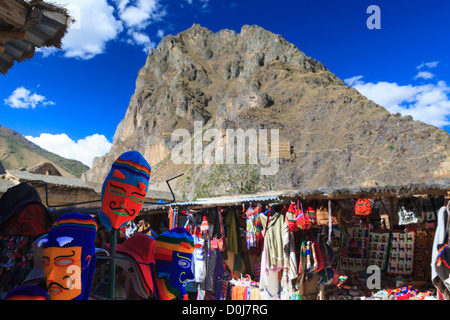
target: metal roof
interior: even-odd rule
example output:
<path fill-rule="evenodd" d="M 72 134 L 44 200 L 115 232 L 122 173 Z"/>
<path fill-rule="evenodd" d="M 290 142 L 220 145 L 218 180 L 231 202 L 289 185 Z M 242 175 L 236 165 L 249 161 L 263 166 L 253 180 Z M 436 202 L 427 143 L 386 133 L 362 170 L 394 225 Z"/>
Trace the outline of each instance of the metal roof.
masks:
<path fill-rule="evenodd" d="M 9 32 L 26 32 L 26 39 L 8 38 L 0 38 L 0 47 L 4 47 L 4 52 L 0 54 L 0 72 L 6 74 L 15 62 L 21 62 L 32 58 L 35 53 L 35 48 L 46 47 L 52 47 L 61 48 L 61 41 L 67 31 L 68 27 L 73 20 L 68 14 L 66 9 L 38 0 L 29 1 L 19 0 L 2 0 L 0 3 L 0 31 Z M 20 19 L 20 15 L 25 15 L 25 19 Z"/>
<path fill-rule="evenodd" d="M 199 199 L 192 201 L 177 202 L 165 205 L 163 204 L 159 205 L 143 206 L 141 210 L 145 212 L 159 211 L 167 209 L 171 206 L 176 206 L 194 208 L 203 208 L 219 206 L 228 206 L 239 205 L 252 202 L 257 203 L 261 202 L 268 203 L 285 203 L 293 199 L 301 198 L 304 199 L 340 199 L 364 197 L 384 197 L 426 195 L 447 195 L 450 191 L 450 179 L 443 179 L 445 180 L 434 181 L 427 183 L 418 182 L 405 185 L 378 186 L 366 187 L 326 187 L 314 189 L 293 189 L 258 193 L 250 195 L 234 195 Z"/>
<path fill-rule="evenodd" d="M 72 178 L 60 176 L 37 174 L 31 173 L 26 171 L 14 170 L 6 170 L 5 178 L 6 182 L 8 180 L 22 182 L 41 181 L 49 185 L 49 186 L 62 188 L 91 190 L 99 194 L 99 200 L 102 189 L 103 183 L 87 182 L 81 179 L 77 178 Z M 161 190 L 157 190 L 153 189 L 149 186 L 146 197 L 147 199 L 158 200 L 160 199 L 165 200 L 172 200 L 172 195 L 168 189 L 167 191 Z M 174 197 L 177 197 L 176 193 Z"/>

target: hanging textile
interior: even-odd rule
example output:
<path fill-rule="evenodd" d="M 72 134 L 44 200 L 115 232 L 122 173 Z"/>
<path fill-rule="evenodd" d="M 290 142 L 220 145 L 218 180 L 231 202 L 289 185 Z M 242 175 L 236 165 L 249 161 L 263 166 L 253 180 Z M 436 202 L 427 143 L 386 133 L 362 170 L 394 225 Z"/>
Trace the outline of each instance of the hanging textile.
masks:
<path fill-rule="evenodd" d="M 379 267 L 381 271 L 385 271 L 387 264 L 389 256 L 388 252 L 390 241 L 390 233 L 388 232 L 385 233 L 369 232 L 369 265 L 375 265 Z"/>
<path fill-rule="evenodd" d="M 258 216 L 261 211 L 261 207 L 252 207 L 250 206 L 246 211 L 243 216 L 246 220 L 246 239 L 247 249 L 249 249 L 253 247 L 257 247 L 258 243 L 257 244 L 257 239 L 256 220 Z"/>
<path fill-rule="evenodd" d="M 267 269 L 277 269 L 282 268 L 284 263 L 283 242 L 282 235 L 283 237 L 284 220 L 284 216 L 280 213 L 276 212 L 270 216 L 270 221 L 268 221 L 268 217 L 261 215 L 261 222 L 265 230 L 264 241 L 266 246 L 267 252 Z"/>
<path fill-rule="evenodd" d="M 389 257 L 389 261 L 387 271 L 388 274 L 393 275 L 399 275 L 408 276 L 412 274 L 413 270 L 414 251 L 415 239 L 415 232 L 411 231 L 406 233 L 394 232 L 392 233 L 391 242 L 391 247 Z"/>
<path fill-rule="evenodd" d="M 173 207 L 171 206 L 170 206 L 168 214 L 169 222 L 169 230 L 170 230 L 178 226 L 178 206 Z"/>
<path fill-rule="evenodd" d="M 281 284 L 282 288 L 281 297 L 282 300 L 290 300 L 294 289 L 294 285 L 293 281 L 298 277 L 298 267 L 296 258 L 294 233 L 288 231 L 290 230 L 286 221 L 285 221 L 284 225 L 283 234 L 283 243 L 284 263 Z"/>
<path fill-rule="evenodd" d="M 259 285 L 261 298 L 264 300 L 275 300 L 279 299 L 280 286 L 279 277 L 279 272 L 282 268 L 273 263 L 272 252 L 273 245 L 269 245 L 271 236 L 273 238 L 273 230 L 278 230 L 276 226 L 280 224 L 280 219 L 282 228 L 283 227 L 284 217 L 282 214 L 269 211 L 267 216 L 261 214 L 261 223 L 263 227 L 262 234 L 264 238 L 263 243 L 263 248 L 261 260 L 261 264 L 260 281 Z M 283 259 L 283 251 L 281 254 L 281 259 Z M 282 233 L 277 232 L 281 237 Z"/>
<path fill-rule="evenodd" d="M 340 259 L 340 270 L 353 271 L 362 271 L 366 270 L 367 266 L 368 253 L 369 237 L 369 231 L 364 229 L 360 227 L 350 228 L 347 232 L 342 232 Z"/>
<path fill-rule="evenodd" d="M 431 266 L 432 280 L 433 284 L 439 291 L 442 295 L 445 300 L 450 300 L 450 286 L 448 283 L 450 273 L 450 269 L 442 262 L 443 256 L 442 257 L 443 249 L 448 245 L 449 235 L 449 230 L 448 226 L 450 222 L 449 215 L 448 216 L 449 211 L 448 205 L 440 208 L 437 219 L 438 221 L 432 249 L 432 257 Z"/>
<path fill-rule="evenodd" d="M 229 208 L 225 219 L 226 226 L 227 244 L 227 250 L 237 254 L 239 253 L 238 246 L 238 238 L 237 233 L 236 222 L 235 213 L 233 209 Z"/>

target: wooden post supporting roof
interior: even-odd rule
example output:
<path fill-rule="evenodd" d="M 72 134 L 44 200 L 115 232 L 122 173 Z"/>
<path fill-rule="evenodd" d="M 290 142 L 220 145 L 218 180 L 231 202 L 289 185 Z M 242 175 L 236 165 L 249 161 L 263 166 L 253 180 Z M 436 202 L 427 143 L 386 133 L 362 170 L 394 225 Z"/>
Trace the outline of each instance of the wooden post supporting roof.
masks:
<path fill-rule="evenodd" d="M 28 12 L 28 8 L 14 0 L 15 1 L 7 0 L 0 0 L 0 19 L 13 26 L 17 28 L 21 28 L 25 24 L 27 17 Z"/>
<path fill-rule="evenodd" d="M 0 54 L 1 54 L 5 51 L 5 47 L 0 45 Z"/>
<path fill-rule="evenodd" d="M 27 40 L 27 33 L 24 31 L 0 31 L 0 39 L 12 39 Z"/>

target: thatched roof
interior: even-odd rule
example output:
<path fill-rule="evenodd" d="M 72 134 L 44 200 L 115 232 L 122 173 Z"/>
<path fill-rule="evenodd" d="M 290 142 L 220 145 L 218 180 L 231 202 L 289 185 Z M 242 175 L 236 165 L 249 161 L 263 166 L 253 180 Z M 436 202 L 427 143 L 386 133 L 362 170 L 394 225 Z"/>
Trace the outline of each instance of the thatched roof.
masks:
<path fill-rule="evenodd" d="M 37 165 L 31 167 L 27 169 L 27 171 L 33 174 L 39 174 L 57 176 L 62 176 L 62 175 L 59 171 L 52 163 L 48 162 L 44 162 Z"/>
<path fill-rule="evenodd" d="M 62 40 L 66 33 L 69 26 L 73 19 L 69 15 L 66 9 L 38 0 L 29 1 L 19 0 L 4 0 L 0 2 L 0 72 L 6 74 L 16 61 L 19 62 L 30 59 L 34 56 L 36 48 L 45 47 L 52 47 L 61 48 Z"/>

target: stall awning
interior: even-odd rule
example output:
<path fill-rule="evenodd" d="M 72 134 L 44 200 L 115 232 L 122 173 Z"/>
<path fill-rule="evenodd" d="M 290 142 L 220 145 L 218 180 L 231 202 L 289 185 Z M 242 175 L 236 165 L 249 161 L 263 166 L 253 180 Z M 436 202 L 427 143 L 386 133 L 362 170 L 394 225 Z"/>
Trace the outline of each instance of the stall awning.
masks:
<path fill-rule="evenodd" d="M 19 0 L 0 0 L 0 72 L 5 75 L 15 62 L 20 62 L 30 59 L 34 56 L 36 48 L 45 47 L 52 47 L 61 48 L 61 42 L 70 24 L 73 20 L 69 15 L 66 9 L 38 0 L 29 1 Z"/>

